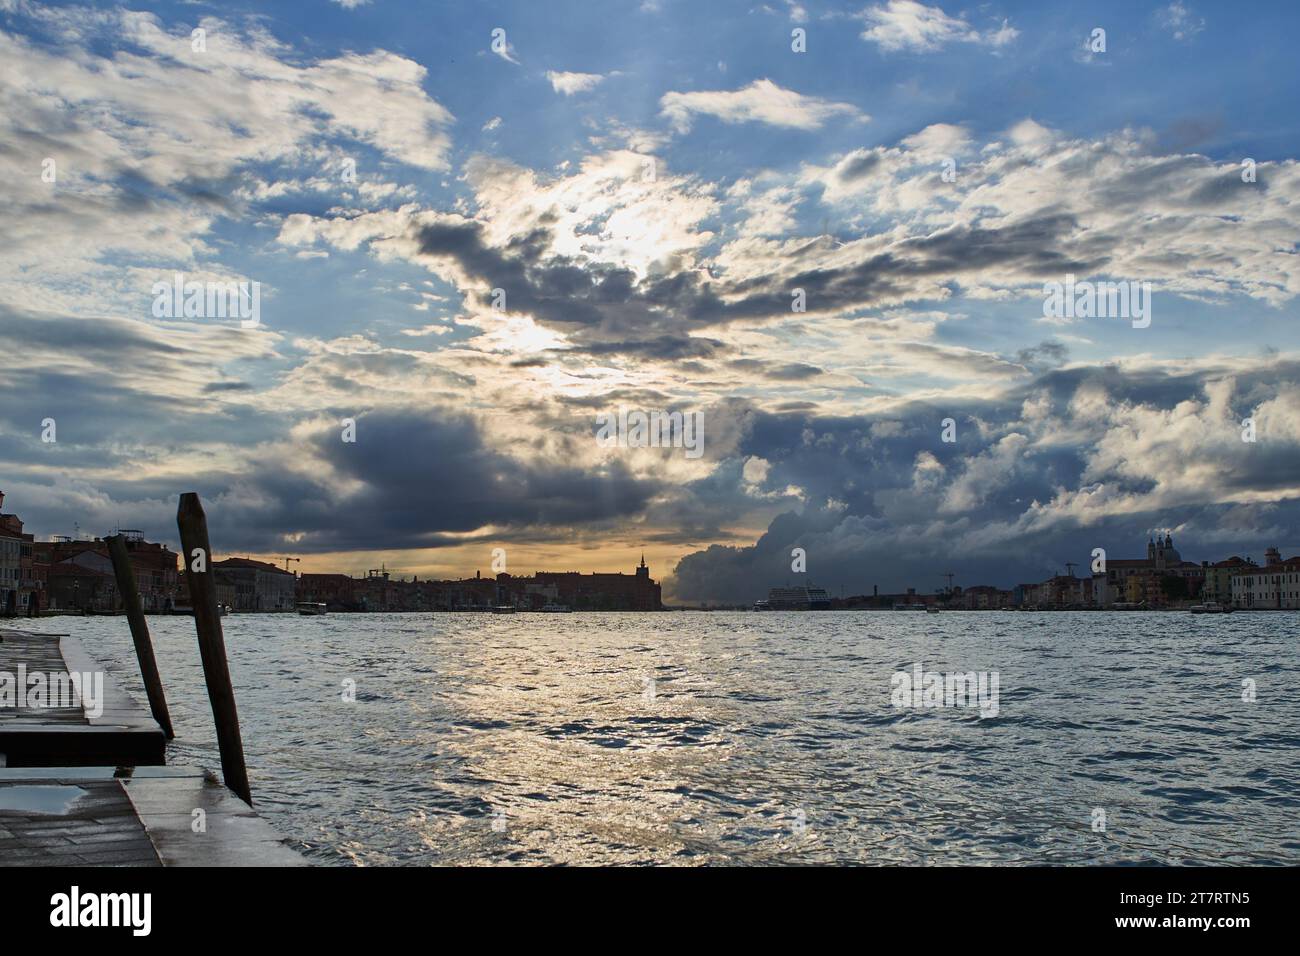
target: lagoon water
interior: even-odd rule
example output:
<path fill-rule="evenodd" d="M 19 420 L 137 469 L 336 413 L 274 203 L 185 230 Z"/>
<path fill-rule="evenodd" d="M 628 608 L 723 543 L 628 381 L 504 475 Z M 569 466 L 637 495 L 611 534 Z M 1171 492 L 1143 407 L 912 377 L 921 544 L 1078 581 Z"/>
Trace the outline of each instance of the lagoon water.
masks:
<path fill-rule="evenodd" d="M 648 614 L 234 615 L 223 619 L 256 806 L 282 834 L 320 865 L 512 864 L 1300 864 L 1300 614 L 1245 613 L 1214 617 L 1169 613 L 684 613 Z M 168 761 L 220 769 L 191 618 L 149 618 L 177 736 Z M 982 719 L 977 708 L 895 708 L 890 697 L 892 674 L 921 663 L 927 671 L 997 672 L 998 716 Z M 61 618 L 19 622 L 24 628 L 73 632 L 142 702 L 144 698 L 125 617 Z M 356 702 L 344 702 L 346 681 L 355 681 Z M 1255 702 L 1242 700 L 1246 680 L 1254 681 Z"/>

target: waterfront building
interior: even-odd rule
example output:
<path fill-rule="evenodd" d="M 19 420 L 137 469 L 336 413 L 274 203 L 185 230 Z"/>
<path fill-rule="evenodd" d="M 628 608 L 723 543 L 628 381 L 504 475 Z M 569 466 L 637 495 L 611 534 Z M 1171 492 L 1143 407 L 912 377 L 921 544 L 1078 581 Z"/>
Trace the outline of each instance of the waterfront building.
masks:
<path fill-rule="evenodd" d="M 241 557 L 235 557 L 213 562 L 212 566 L 216 579 L 234 587 L 234 610 L 249 612 L 283 612 L 296 610 L 295 576 L 273 564 Z"/>
<path fill-rule="evenodd" d="M 1056 575 L 1044 582 L 1034 586 L 1028 602 L 1039 607 L 1064 608 L 1091 607 L 1094 603 L 1094 581 L 1092 577 L 1080 578 L 1068 575 Z"/>
<path fill-rule="evenodd" d="M 1200 593 L 1205 571 L 1203 566 L 1184 560 L 1174 545 L 1171 534 L 1166 534 L 1163 540 L 1158 536 L 1149 539 L 1146 559 L 1106 559 L 1106 572 L 1093 574 L 1095 602 L 1102 606 L 1111 606 L 1118 602 L 1133 602 L 1132 594 L 1150 595 L 1152 601 L 1159 601 L 1162 607 L 1167 600 L 1166 595 L 1183 595 L 1188 598 L 1196 597 Z M 1182 578 L 1182 584 L 1152 584 L 1162 578 Z M 1129 580 L 1135 577 L 1142 578 L 1130 588 Z"/>
<path fill-rule="evenodd" d="M 235 609 L 237 589 L 234 583 L 214 575 L 214 582 L 217 602 L 222 608 Z M 183 593 L 185 602 L 189 603 L 188 585 L 186 584 L 179 588 Z"/>
<path fill-rule="evenodd" d="M 873 585 L 872 593 L 845 597 L 829 597 L 829 609 L 844 610 L 867 609 L 886 609 L 898 607 L 919 607 L 937 601 L 934 596 L 927 597 L 918 595 L 915 588 L 908 588 L 906 593 L 891 593 L 881 594 L 877 585 Z M 769 610 L 768 600 L 760 600 L 753 605 L 755 610 Z M 959 594 L 961 589 L 955 588 L 952 594 Z"/>
<path fill-rule="evenodd" d="M 15 614 L 20 612 L 20 599 L 22 588 L 22 573 L 21 554 L 23 541 L 22 522 L 14 515 L 0 513 L 0 614 Z"/>
<path fill-rule="evenodd" d="M 1232 603 L 1235 608 L 1248 609 L 1300 609 L 1300 556 L 1294 556 L 1284 561 L 1276 548 L 1269 548 L 1265 556 L 1265 565 L 1240 568 L 1232 573 L 1231 583 Z"/>
<path fill-rule="evenodd" d="M 24 524 L 17 515 L 0 513 L 0 615 L 24 615 L 33 613 L 44 606 L 44 576 L 37 573 L 33 536 L 23 531 Z M 0 491 L 0 507 L 3 507 L 4 493 Z"/>
<path fill-rule="evenodd" d="M 221 607 L 235 609 L 237 602 L 237 587 L 232 579 L 213 573 L 213 581 L 217 604 Z M 185 570 L 183 568 L 178 575 L 177 593 L 175 603 L 175 610 L 181 613 L 189 614 L 193 612 L 190 592 Z"/>
<path fill-rule="evenodd" d="M 35 543 L 33 543 L 32 577 L 34 588 L 29 599 L 28 613 L 34 614 L 47 609 L 49 605 L 48 579 L 49 565 L 38 557 L 35 550 Z"/>
<path fill-rule="evenodd" d="M 134 574 L 143 609 L 147 613 L 167 613 L 175 608 L 179 582 L 178 565 L 179 556 L 165 545 L 146 541 L 141 531 L 131 529 L 121 529 L 118 533 L 122 536 Z"/>
<path fill-rule="evenodd" d="M 1165 585 L 1165 576 L 1160 572 L 1150 569 L 1140 569 L 1124 578 L 1125 588 L 1124 601 L 1130 604 L 1140 604 L 1152 609 L 1168 607 L 1171 599 Z"/>
<path fill-rule="evenodd" d="M 64 561 L 49 565 L 47 582 L 48 606 L 55 609 L 111 613 L 121 606 L 113 572 L 70 561 Z"/>
<path fill-rule="evenodd" d="M 359 605 L 354 591 L 356 581 L 348 575 L 327 573 L 310 573 L 304 572 L 298 576 L 295 591 L 296 603 L 324 603 L 329 611 L 357 610 Z"/>
<path fill-rule="evenodd" d="M 436 610 L 459 611 L 473 610 L 478 611 L 485 611 L 497 603 L 497 591 L 499 586 L 495 579 L 484 579 L 476 571 L 476 576 L 470 579 L 450 580 L 434 582 L 433 606 Z"/>
<path fill-rule="evenodd" d="M 355 582 L 354 592 L 361 611 L 385 611 L 414 610 L 418 609 L 412 602 L 406 607 L 407 602 L 402 599 L 407 590 L 400 587 L 398 582 L 391 579 L 390 572 L 385 568 L 368 570 L 366 577 Z"/>
<path fill-rule="evenodd" d="M 557 594 L 559 602 L 575 610 L 662 611 L 661 585 L 650 578 L 649 569 L 643 557 L 632 575 L 622 573 L 536 572 L 533 582 L 548 593 Z"/>
<path fill-rule="evenodd" d="M 549 605 L 563 605 L 575 610 L 662 610 L 660 585 L 650 578 L 644 559 L 632 575 L 621 573 L 539 572 L 532 576 L 516 576 L 504 572 L 486 579 L 478 572 L 474 578 L 458 580 L 399 580 L 383 569 L 371 571 L 364 579 L 338 574 L 302 574 L 297 581 L 297 601 L 326 604 L 330 609 L 379 612 L 458 611 L 481 611 L 504 605 L 523 610 L 539 610 Z"/>
<path fill-rule="evenodd" d="M 1225 560 L 1213 563 L 1203 562 L 1203 574 L 1204 578 L 1201 593 L 1201 602 L 1225 605 L 1233 604 L 1232 584 L 1233 576 L 1239 571 L 1256 567 L 1254 561 L 1235 556 Z"/>
<path fill-rule="evenodd" d="M 978 610 L 995 609 L 1013 606 L 1014 600 L 1014 592 L 987 585 L 976 585 L 962 589 L 953 589 L 956 593 L 950 602 L 965 609 Z"/>
<path fill-rule="evenodd" d="M 167 613 L 175 608 L 178 591 L 178 554 L 164 545 L 146 541 L 140 531 L 125 529 L 119 532 L 123 537 L 134 574 L 143 610 L 147 613 Z M 67 565 L 74 565 L 104 574 L 111 578 L 115 577 L 107 543 L 102 538 L 80 539 L 57 537 L 49 542 L 36 542 L 33 547 L 37 563 L 44 566 L 47 574 L 63 580 L 57 596 L 51 590 L 48 607 L 55 608 L 72 606 L 60 602 L 66 599 L 66 585 L 79 579 L 61 569 Z M 102 610 L 122 610 L 119 598 L 117 605 Z"/>

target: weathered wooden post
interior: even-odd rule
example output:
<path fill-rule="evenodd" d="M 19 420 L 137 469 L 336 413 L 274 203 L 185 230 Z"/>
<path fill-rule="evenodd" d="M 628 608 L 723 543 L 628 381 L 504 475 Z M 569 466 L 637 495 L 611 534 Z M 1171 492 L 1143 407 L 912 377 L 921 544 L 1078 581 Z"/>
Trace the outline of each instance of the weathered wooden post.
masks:
<path fill-rule="evenodd" d="M 152 714 L 169 740 L 174 739 L 174 733 L 159 672 L 157 666 L 150 635 L 141 604 L 134 571 L 122 534 L 105 538 L 113 565 L 118 589 L 121 594 Z"/>
<path fill-rule="evenodd" d="M 211 562 L 211 552 L 205 514 L 197 493 L 182 493 L 180 497 L 177 516 L 187 580 L 195 621 L 205 679 L 213 712 L 225 785 L 251 805 L 251 798 L 233 689 L 229 672 Z"/>

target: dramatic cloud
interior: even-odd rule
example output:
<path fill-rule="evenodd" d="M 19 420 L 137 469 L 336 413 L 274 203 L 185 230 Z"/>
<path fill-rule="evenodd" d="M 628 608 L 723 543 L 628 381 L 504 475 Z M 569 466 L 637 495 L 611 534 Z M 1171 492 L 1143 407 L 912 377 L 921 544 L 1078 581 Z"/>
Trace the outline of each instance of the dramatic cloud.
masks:
<path fill-rule="evenodd" d="M 429 170 L 447 169 L 452 115 L 420 88 L 427 71 L 414 61 L 383 51 L 345 55 L 304 63 L 260 29 L 243 30 L 217 19 L 203 19 L 206 49 L 196 50 L 189 32 L 169 31 L 151 14 L 34 8 L 34 14 L 65 40 L 58 52 L 0 30 L 0 55 L 5 71 L 4 107 L 0 117 L 0 200 L 9 212 L 0 228 L 5 254 L 0 264 L 0 299 L 23 308 L 141 315 L 148 302 L 146 292 L 168 267 L 200 272 L 213 253 L 211 233 L 221 220 L 239 218 L 250 201 L 273 200 L 288 192 L 335 190 L 342 197 L 377 185 L 364 174 L 348 184 L 338 171 L 348 157 L 345 147 L 370 149 L 394 161 Z M 274 185 L 258 174 L 270 166 L 281 175 Z M 292 170 L 309 167 L 308 181 L 295 181 Z M 227 279 L 229 272 L 215 270 L 202 278 Z M 105 42 L 127 43 L 128 49 L 105 49 Z"/>
<path fill-rule="evenodd" d="M 1153 115 L 1186 117 L 1153 131 L 1074 89 L 1061 96 L 1059 47 L 1023 43 L 957 96 L 952 85 L 966 58 L 867 56 L 858 40 L 783 60 L 779 81 L 810 91 L 793 71 L 816 65 L 819 96 L 782 87 L 744 49 L 764 50 L 820 11 L 778 4 L 737 22 L 700 7 L 701 31 L 752 30 L 719 65 L 671 31 L 653 33 L 660 60 L 639 56 L 645 30 L 603 32 L 610 72 L 529 74 L 502 67 L 483 28 L 469 37 L 432 30 L 395 37 L 382 4 L 349 16 L 346 46 L 285 17 L 178 20 L 121 10 L 4 4 L 0 22 L 0 203 L 0 323 L 9 346 L 0 376 L 0 489 L 39 535 L 127 526 L 173 541 L 176 492 L 199 489 L 225 551 L 302 555 L 312 569 L 472 570 L 488 542 L 549 548 L 550 566 L 591 568 L 646 543 L 657 574 L 686 555 L 668 589 L 681 600 L 751 600 L 789 576 L 789 548 L 807 547 L 812 578 L 838 590 L 940 586 L 942 571 L 1001 584 L 1040 578 L 1098 545 L 1122 557 L 1156 528 L 1171 528 L 1188 556 L 1214 558 L 1266 543 L 1297 544 L 1298 357 L 1290 343 L 1299 292 L 1300 171 L 1289 126 L 1262 114 L 1278 65 L 1232 109 L 1211 118 L 1183 89 L 1203 67 L 1165 61 L 1142 93 Z M 1051 25 L 1027 7 L 1012 28 L 995 10 L 896 2 L 871 4 L 852 30 L 886 53 L 987 51 Z M 151 287 L 179 272 L 198 282 L 260 281 L 262 324 L 153 316 Z M 597 445 L 594 415 L 619 408 L 702 413 L 704 452 Z M 1067 278 L 1150 283 L 1153 323 L 1043 313 L 1044 286 Z M 528 33 L 540 63 L 591 64 L 593 33 Z M 599 95 L 602 110 L 572 109 L 618 65 L 629 97 Z M 1200 18 L 1176 4 L 1145 22 L 1190 37 Z M 1093 95 L 1128 96 L 1134 78 L 1115 57 L 1118 88 L 1098 71 Z M 1047 93 L 1027 101 L 1009 79 L 1029 70 Z M 740 89 L 705 90 L 725 67 Z M 44 420 L 57 420 L 58 442 L 41 441 Z M 956 421 L 957 442 L 940 440 L 943 419 Z M 357 443 L 341 441 L 342 421 L 357 423 Z M 1259 440 L 1239 438 L 1249 416 Z"/>
<path fill-rule="evenodd" d="M 1104 547 L 1112 558 L 1137 555 L 1155 529 L 1172 530 L 1185 558 L 1220 560 L 1246 541 L 1294 534 L 1300 512 L 1300 433 L 1292 410 L 1300 396 L 1300 361 L 1263 361 L 1174 373 L 1155 366 L 1129 369 L 1077 368 L 1055 371 L 980 403 L 910 404 L 873 417 L 828 419 L 797 415 L 751 414 L 737 454 L 763 463 L 736 481 L 736 494 L 780 490 L 798 481 L 803 500 L 777 517 L 751 547 L 714 546 L 683 558 L 670 585 L 681 600 L 752 601 L 788 578 L 791 547 L 807 550 L 809 580 L 846 593 L 900 592 L 910 585 L 927 594 L 941 586 L 941 573 L 953 570 L 961 583 L 1007 586 L 1063 572 L 1066 561 L 1085 566 L 1094 547 Z M 1241 421 L 1250 416 L 1257 422 L 1257 442 L 1243 442 Z M 956 443 L 943 443 L 941 418 L 956 420 Z"/>
<path fill-rule="evenodd" d="M 462 543 L 466 534 L 489 528 L 506 528 L 523 538 L 536 527 L 602 526 L 643 510 L 658 488 L 658 483 L 632 476 L 621 461 L 589 471 L 558 460 L 525 461 L 485 444 L 480 428 L 471 418 L 448 411 L 390 408 L 360 417 L 355 445 L 340 441 L 338 429 L 328 426 L 302 434 L 303 453 L 315 465 L 292 476 L 276 475 L 274 464 L 240 477 L 233 492 L 217 499 L 227 536 L 257 550 L 273 550 L 291 539 L 297 549 L 308 552 L 367 548 L 379 537 L 395 549 L 438 547 Z"/>

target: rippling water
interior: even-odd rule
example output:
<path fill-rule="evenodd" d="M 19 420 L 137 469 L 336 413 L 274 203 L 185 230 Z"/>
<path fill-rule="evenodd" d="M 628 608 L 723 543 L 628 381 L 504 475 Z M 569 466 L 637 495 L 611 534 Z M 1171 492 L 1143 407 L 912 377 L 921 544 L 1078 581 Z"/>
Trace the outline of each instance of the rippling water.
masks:
<path fill-rule="evenodd" d="M 256 807 L 317 862 L 334 864 L 1075 863 L 1300 864 L 1300 732 L 1298 616 L 1285 614 L 983 613 L 830 612 L 519 615 L 237 615 L 223 619 Z M 191 619 L 149 618 L 178 738 L 168 760 L 220 769 Z M 1000 712 L 990 720 L 969 709 L 895 709 L 890 702 L 891 674 L 919 662 L 934 671 L 998 671 Z M 53 618 L 33 622 L 42 631 L 72 631 L 144 701 L 125 618 Z M 1105 833 L 1092 829 L 1094 807 L 1106 811 Z M 1257 701 L 1241 700 L 1246 678 L 1255 680 Z M 347 679 L 356 681 L 356 703 L 342 701 Z"/>

